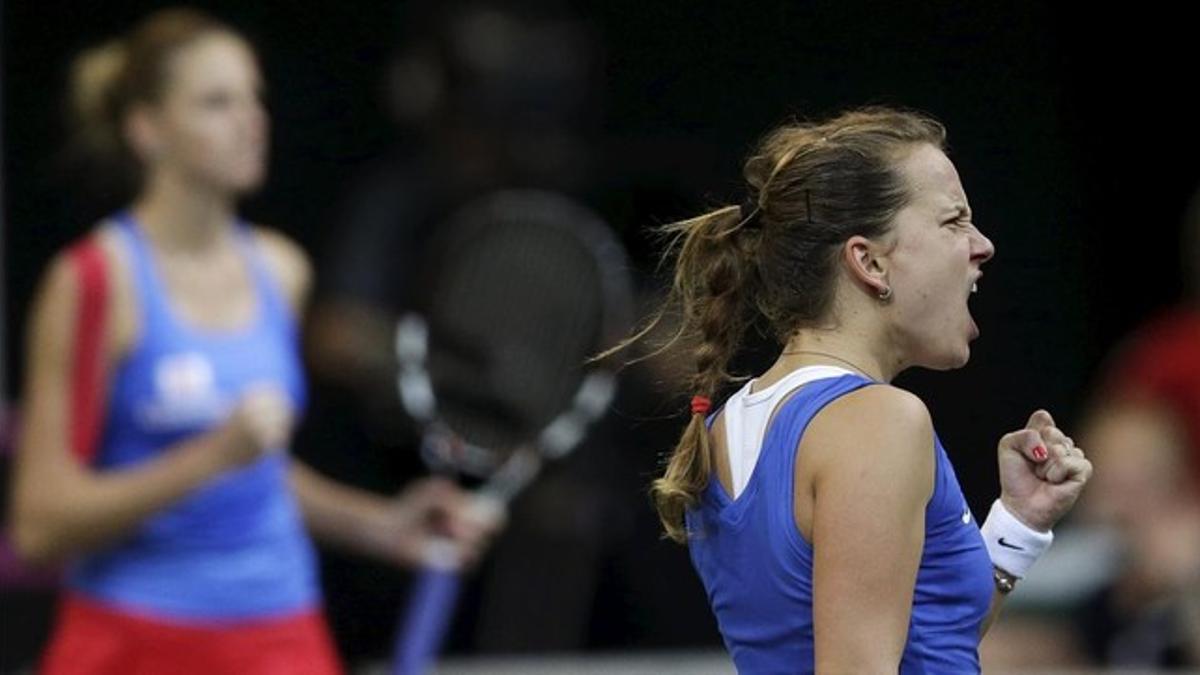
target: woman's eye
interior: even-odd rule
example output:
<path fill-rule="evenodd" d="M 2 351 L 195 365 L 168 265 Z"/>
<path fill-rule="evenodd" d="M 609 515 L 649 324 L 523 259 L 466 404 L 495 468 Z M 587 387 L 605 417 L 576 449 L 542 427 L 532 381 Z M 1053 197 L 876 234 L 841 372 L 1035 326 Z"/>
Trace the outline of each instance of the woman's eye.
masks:
<path fill-rule="evenodd" d="M 207 108 L 212 109 L 217 109 L 225 107 L 229 105 L 231 101 L 231 97 L 227 94 L 223 93 L 216 93 L 207 95 L 202 98 L 202 105 Z"/>

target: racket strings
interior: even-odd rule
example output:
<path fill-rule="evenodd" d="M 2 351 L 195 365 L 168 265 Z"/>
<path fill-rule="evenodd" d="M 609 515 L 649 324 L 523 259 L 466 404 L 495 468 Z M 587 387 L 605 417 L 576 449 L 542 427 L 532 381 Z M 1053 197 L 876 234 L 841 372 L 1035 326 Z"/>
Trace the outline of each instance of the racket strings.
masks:
<path fill-rule="evenodd" d="M 424 347 L 401 359 L 407 375 L 402 376 L 402 397 L 421 403 L 413 407 L 434 438 L 431 464 L 467 470 L 477 476 L 492 471 L 496 480 L 511 472 L 516 483 L 522 472 L 504 469 L 523 451 L 561 457 L 579 442 L 589 425 L 606 409 L 615 387 L 613 376 L 586 361 L 607 341 L 624 332 L 631 309 L 630 286 L 622 248 L 596 215 L 561 196 L 538 192 L 500 192 L 467 205 L 444 224 L 425 255 L 426 300 L 422 311 L 427 331 L 421 333 Z"/>

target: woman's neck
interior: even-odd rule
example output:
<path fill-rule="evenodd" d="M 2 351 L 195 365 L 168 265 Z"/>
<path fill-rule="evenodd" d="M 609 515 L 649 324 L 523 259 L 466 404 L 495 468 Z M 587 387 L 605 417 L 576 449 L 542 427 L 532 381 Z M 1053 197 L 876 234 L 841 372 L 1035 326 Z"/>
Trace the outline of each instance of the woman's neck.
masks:
<path fill-rule="evenodd" d="M 794 334 L 784 346 L 777 360 L 768 372 L 779 377 L 798 368 L 813 365 L 832 365 L 852 370 L 879 382 L 890 382 L 903 368 L 901 364 L 892 362 L 884 355 L 886 350 L 882 349 L 870 335 L 849 329 L 844 326 L 837 330 L 803 329 Z"/>
<path fill-rule="evenodd" d="M 234 218 L 234 201 L 229 195 L 199 188 L 173 177 L 160 174 L 149 179 L 146 186 L 132 207 L 137 220 L 157 246 L 169 251 L 203 251 L 219 245 L 232 225 Z"/>

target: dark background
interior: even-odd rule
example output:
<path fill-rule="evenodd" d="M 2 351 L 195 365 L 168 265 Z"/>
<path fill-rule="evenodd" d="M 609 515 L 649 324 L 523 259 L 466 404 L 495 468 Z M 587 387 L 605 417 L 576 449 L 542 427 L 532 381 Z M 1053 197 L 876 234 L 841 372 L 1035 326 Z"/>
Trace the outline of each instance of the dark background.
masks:
<path fill-rule="evenodd" d="M 1083 10 L 1032 2 L 986 3 L 940 2 L 888 7 L 858 2 L 803 3 L 791 1 L 723 3 L 618 0 L 574 5 L 591 26 L 604 53 L 599 99 L 605 181 L 593 204 L 613 223 L 643 267 L 653 262 L 644 228 L 693 213 L 711 203 L 738 202 L 739 160 L 763 131 L 792 115 L 818 116 L 863 103 L 896 104 L 925 110 L 947 124 L 951 151 L 980 226 L 998 248 L 971 308 L 982 331 L 969 366 L 951 373 L 907 372 L 896 382 L 926 399 L 976 515 L 997 495 L 994 442 L 1040 406 L 1049 409 L 1069 432 L 1102 358 L 1133 326 L 1182 297 L 1178 228 L 1187 199 L 1200 182 L 1200 135 L 1196 134 L 1194 24 L 1182 10 L 1123 5 Z M 206 2 L 197 4 L 245 31 L 258 46 L 269 85 L 273 130 L 271 179 L 244 210 L 249 218 L 277 226 L 301 242 L 318 262 L 335 233 L 332 206 L 346 191 L 352 176 L 396 140 L 380 104 L 384 64 L 406 34 L 404 2 Z M 57 3 L 8 1 L 3 9 L 4 261 L 6 395 L 18 400 L 23 320 L 34 284 L 50 255 L 105 214 L 59 170 L 66 65 L 78 50 L 117 33 L 162 2 Z M 611 619 L 631 603 L 611 599 L 596 603 L 592 646 L 714 644 L 716 635 L 684 556 L 649 535 L 644 563 L 687 598 L 662 597 L 667 609 L 642 609 L 671 623 L 646 626 Z M 647 457 L 668 448 L 645 447 Z"/>

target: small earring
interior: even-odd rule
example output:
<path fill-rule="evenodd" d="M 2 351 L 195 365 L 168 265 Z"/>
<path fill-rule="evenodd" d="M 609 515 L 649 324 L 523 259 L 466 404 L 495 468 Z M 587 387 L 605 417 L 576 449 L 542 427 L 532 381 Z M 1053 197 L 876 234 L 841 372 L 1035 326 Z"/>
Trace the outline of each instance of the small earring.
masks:
<path fill-rule="evenodd" d="M 878 292 L 878 298 L 881 302 L 886 303 L 892 299 L 893 291 L 890 286 L 885 286 L 882 290 Z"/>

